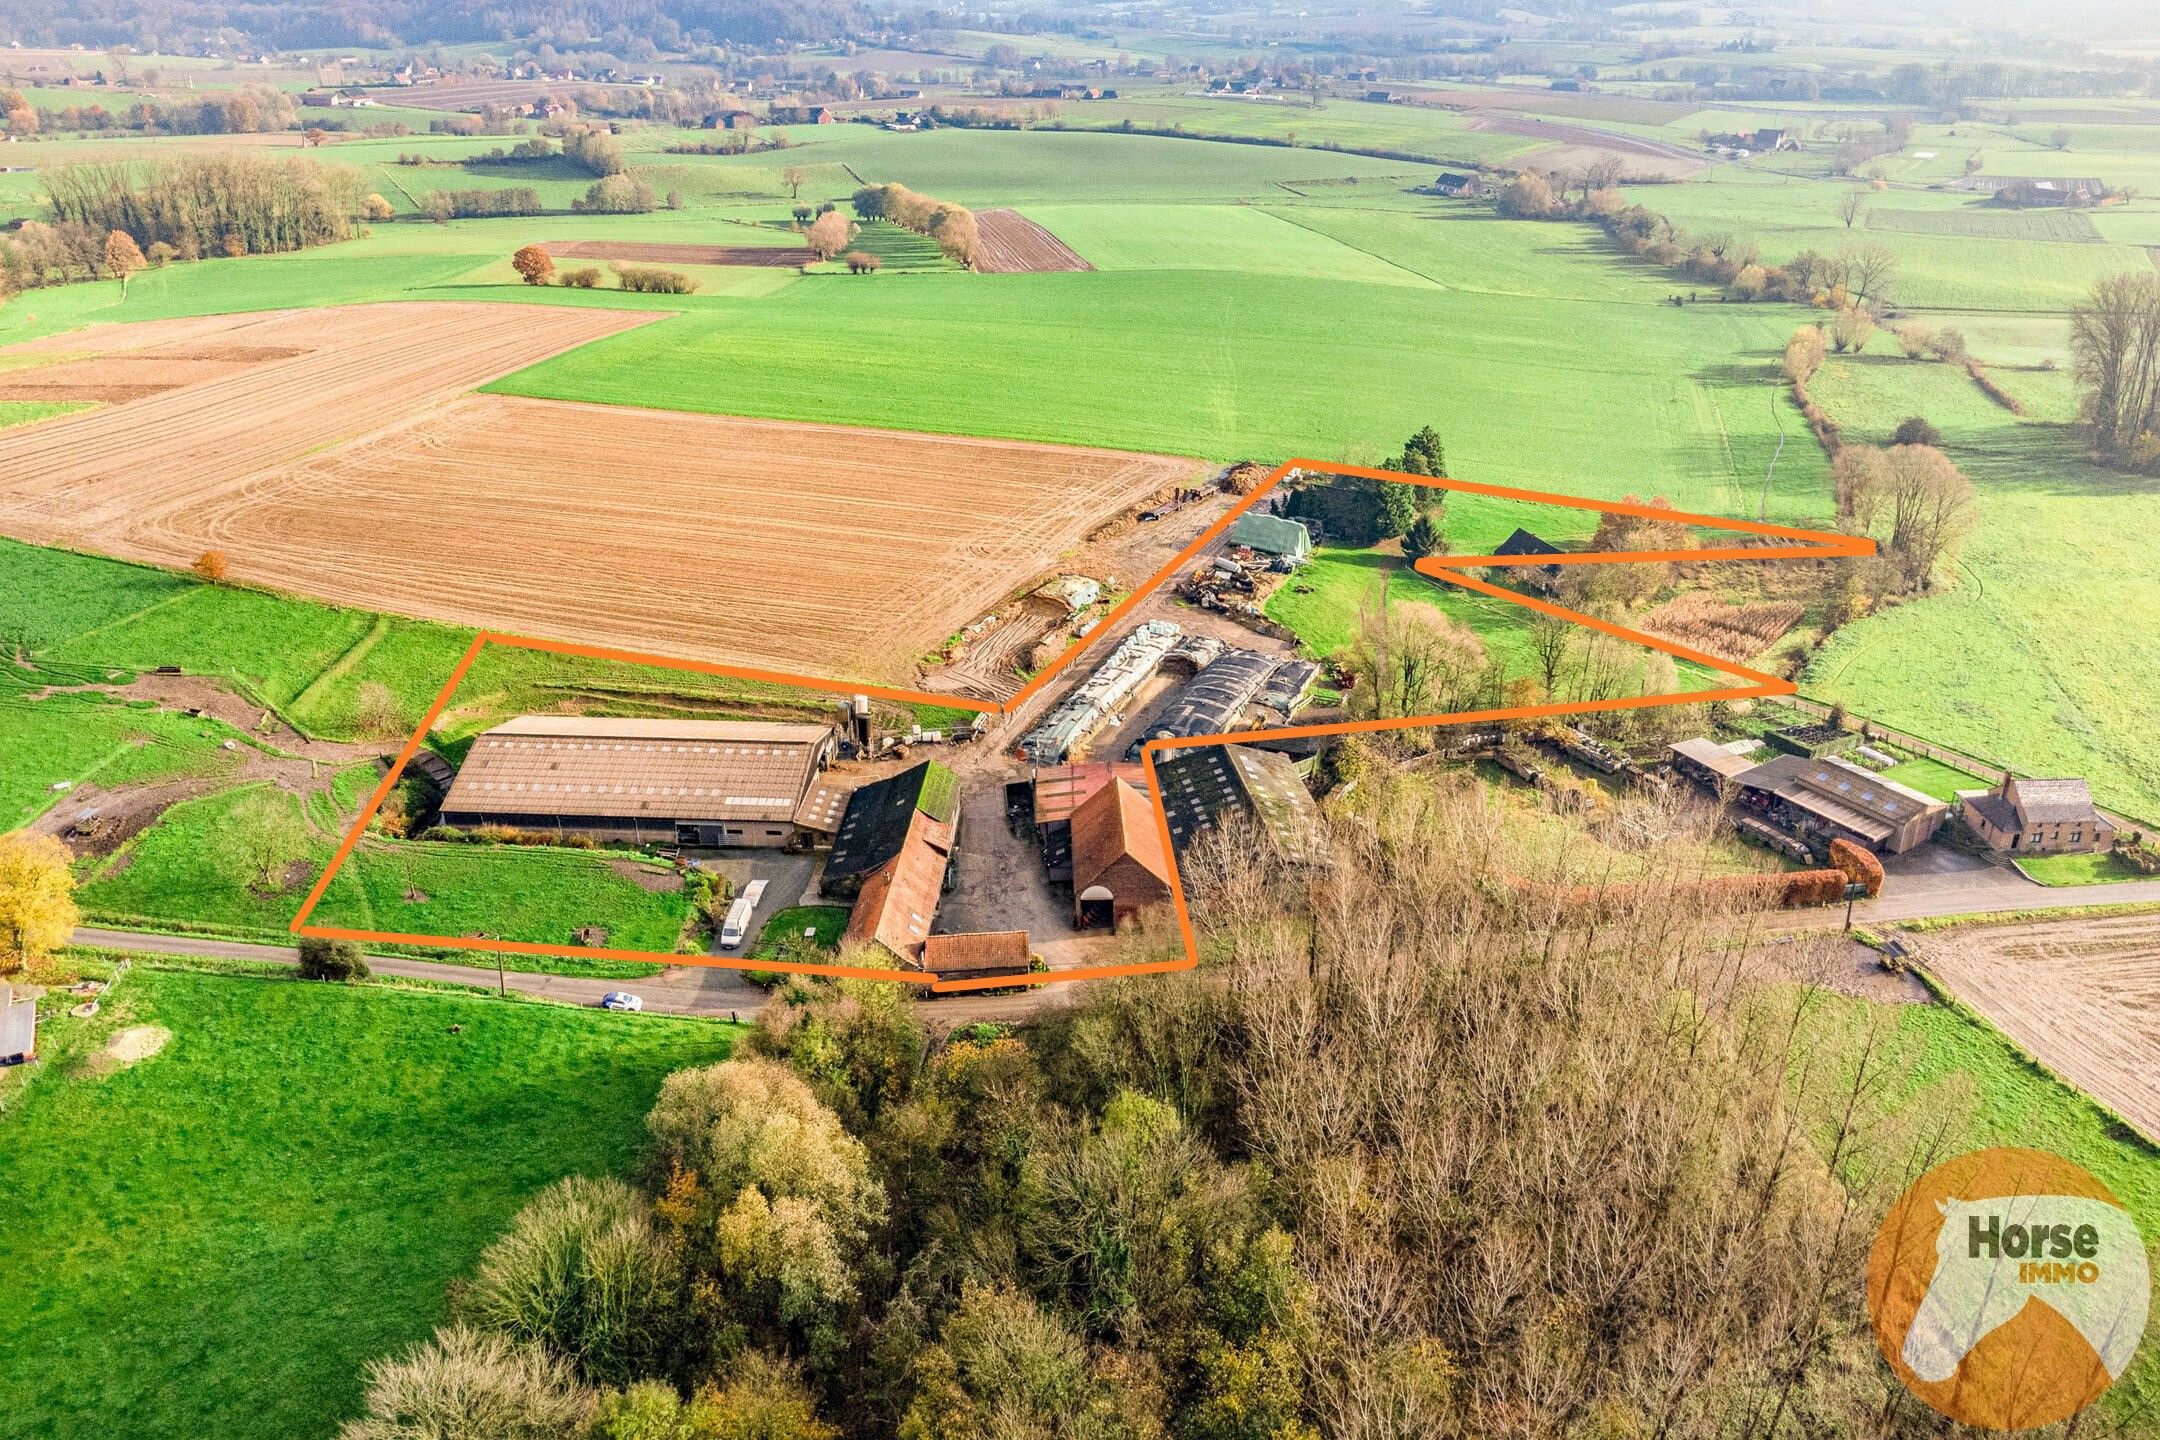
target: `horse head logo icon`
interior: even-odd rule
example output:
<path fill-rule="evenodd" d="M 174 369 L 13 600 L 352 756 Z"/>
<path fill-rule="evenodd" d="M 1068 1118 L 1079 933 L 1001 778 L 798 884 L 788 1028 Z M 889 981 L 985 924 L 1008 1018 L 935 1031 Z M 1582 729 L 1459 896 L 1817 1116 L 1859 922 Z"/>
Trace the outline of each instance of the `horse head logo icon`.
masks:
<path fill-rule="evenodd" d="M 2083 1408 L 2125 1372 L 2143 1337 L 2152 1285 L 2144 1244 L 2133 1218 L 2098 1181 L 2073 1164 L 2039 1152 L 2006 1149 L 1975 1152 L 1933 1170 L 1908 1191 L 1884 1222 L 1869 1267 L 1869 1297 L 1879 1342 L 1898 1377 L 1933 1407 L 1969 1424 L 2015 1430 L 2053 1423 Z"/>

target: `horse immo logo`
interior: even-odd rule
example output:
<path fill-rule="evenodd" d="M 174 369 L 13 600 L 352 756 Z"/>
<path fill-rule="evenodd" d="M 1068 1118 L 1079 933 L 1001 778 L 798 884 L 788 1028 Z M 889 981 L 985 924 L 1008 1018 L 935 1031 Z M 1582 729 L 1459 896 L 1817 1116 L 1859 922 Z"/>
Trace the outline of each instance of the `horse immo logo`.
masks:
<path fill-rule="evenodd" d="M 1884 1221 L 1869 1261 L 1868 1296 L 1878 1344 L 1899 1379 L 1936 1410 L 1967 1424 L 2009 1431 L 2056 1423 L 2092 1403 L 2126 1371 L 2143 1335 L 2150 1301 L 2150 1272 L 2144 1244 L 2133 1217 L 2095 1177 L 2068 1161 L 2042 1151 L 2002 1148 L 1973 1152 L 1931 1170 L 1906 1192 Z"/>

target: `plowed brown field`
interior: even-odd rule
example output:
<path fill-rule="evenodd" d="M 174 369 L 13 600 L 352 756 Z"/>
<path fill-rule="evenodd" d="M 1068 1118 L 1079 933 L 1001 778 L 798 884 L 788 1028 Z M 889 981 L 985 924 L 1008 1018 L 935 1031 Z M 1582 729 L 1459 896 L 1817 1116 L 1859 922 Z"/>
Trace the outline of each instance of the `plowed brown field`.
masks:
<path fill-rule="evenodd" d="M 1950 990 L 2059 1075 L 2116 1111 L 2148 1136 L 2160 1140 L 2160 913 L 2048 920 L 1989 926 L 1962 926 L 1919 938 L 1917 956 Z"/>
<path fill-rule="evenodd" d="M 1106 514 L 1193 475 L 1195 461 L 1132 453 L 475 395 L 471 387 L 544 356 L 650 318 L 633 312 L 498 305 L 399 305 L 239 319 L 222 338 L 194 330 L 167 344 L 310 348 L 123 404 L 0 433 L 0 534 L 181 567 L 212 547 L 227 553 L 233 579 L 359 606 L 543 637 L 865 679 L 905 678 L 917 656 L 1052 564 Z M 77 338 L 70 354 L 121 336 Z"/>
<path fill-rule="evenodd" d="M 978 247 L 975 268 L 982 273 L 1019 273 L 1091 271 L 1094 267 L 1044 227 L 1011 209 L 996 209 L 977 213 Z"/>

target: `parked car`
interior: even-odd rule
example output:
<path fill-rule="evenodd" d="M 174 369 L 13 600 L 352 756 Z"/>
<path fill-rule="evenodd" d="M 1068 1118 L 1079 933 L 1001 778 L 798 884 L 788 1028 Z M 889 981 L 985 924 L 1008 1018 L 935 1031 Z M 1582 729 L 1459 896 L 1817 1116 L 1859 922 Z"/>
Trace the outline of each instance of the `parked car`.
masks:
<path fill-rule="evenodd" d="M 642 1010 L 643 1002 L 639 996 L 626 992 L 617 991 L 606 994 L 600 1002 L 602 1008 L 611 1010 L 636 1012 Z"/>

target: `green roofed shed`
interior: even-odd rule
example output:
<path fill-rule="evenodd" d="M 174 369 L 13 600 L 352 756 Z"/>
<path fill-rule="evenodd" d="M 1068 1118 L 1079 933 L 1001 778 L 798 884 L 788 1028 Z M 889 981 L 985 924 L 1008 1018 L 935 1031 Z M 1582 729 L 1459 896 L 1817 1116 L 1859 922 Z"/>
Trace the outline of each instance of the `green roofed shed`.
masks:
<path fill-rule="evenodd" d="M 917 811 L 946 826 L 956 822 L 959 808 L 959 788 L 956 774 L 940 763 L 926 760 L 902 772 L 858 788 L 850 798 L 824 869 L 822 884 L 827 893 L 846 897 L 859 887 L 865 877 L 901 853 Z"/>
<path fill-rule="evenodd" d="M 1228 542 L 1265 554 L 1287 558 L 1300 564 L 1310 558 L 1312 545 L 1310 531 L 1299 521 L 1269 514 L 1248 513 L 1239 517 L 1228 532 Z"/>

